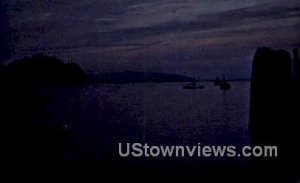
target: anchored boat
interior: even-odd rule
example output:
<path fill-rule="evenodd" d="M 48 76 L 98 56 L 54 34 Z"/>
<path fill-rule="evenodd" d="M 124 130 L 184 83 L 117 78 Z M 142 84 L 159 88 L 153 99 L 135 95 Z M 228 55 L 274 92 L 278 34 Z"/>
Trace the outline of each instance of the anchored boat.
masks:
<path fill-rule="evenodd" d="M 193 82 L 188 83 L 182 87 L 184 88 L 182 89 L 204 89 L 204 85 L 199 85 L 195 82 L 197 81 L 193 81 Z"/>

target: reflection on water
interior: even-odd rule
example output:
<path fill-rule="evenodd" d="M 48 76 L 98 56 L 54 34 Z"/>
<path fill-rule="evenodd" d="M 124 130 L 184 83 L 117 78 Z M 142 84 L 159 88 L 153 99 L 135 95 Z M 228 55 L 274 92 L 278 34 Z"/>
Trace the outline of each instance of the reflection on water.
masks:
<path fill-rule="evenodd" d="M 67 125 L 70 132 L 79 143 L 86 144 L 101 144 L 111 147 L 111 145 L 120 142 L 145 142 L 155 144 L 177 144 L 181 145 L 199 143 L 213 145 L 219 145 L 223 144 L 232 145 L 237 145 L 246 144 L 248 140 L 249 82 L 233 82 L 231 89 L 225 92 L 222 91 L 211 83 L 205 83 L 205 89 L 187 90 L 182 89 L 183 83 L 155 83 L 133 84 L 113 85 L 108 84 L 94 85 L 70 91 L 59 91 L 55 100 L 45 101 L 47 108 L 45 108 L 45 118 Z M 111 151 L 111 148 L 107 148 L 106 151 Z"/>

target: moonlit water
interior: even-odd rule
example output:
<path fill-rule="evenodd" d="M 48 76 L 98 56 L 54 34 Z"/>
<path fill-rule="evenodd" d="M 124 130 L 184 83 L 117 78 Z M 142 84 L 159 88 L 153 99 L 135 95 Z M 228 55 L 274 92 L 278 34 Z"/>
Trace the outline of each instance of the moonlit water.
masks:
<path fill-rule="evenodd" d="M 113 147 L 117 148 L 117 142 L 141 142 L 159 145 L 167 144 L 178 145 L 197 145 L 196 143 L 211 145 L 243 145 L 248 143 L 248 130 L 249 92 L 249 82 L 231 82 L 231 89 L 225 92 L 222 91 L 211 83 L 204 83 L 206 89 L 194 89 L 190 90 L 181 88 L 184 83 L 158 83 L 124 84 L 120 85 L 112 84 L 103 84 L 93 85 L 78 89 L 68 89 L 68 91 L 58 92 L 56 101 L 52 100 L 48 102 L 45 112 L 46 116 L 51 116 L 51 120 L 67 125 L 71 135 L 76 139 L 79 144 L 88 144 L 92 146 L 100 146 L 107 151 L 114 151 Z"/>

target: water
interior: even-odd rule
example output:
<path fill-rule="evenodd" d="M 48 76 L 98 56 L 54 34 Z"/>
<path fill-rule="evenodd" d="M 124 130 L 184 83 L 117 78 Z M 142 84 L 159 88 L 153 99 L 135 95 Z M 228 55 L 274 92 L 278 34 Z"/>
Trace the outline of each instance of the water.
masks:
<path fill-rule="evenodd" d="M 45 105 L 44 112 L 46 122 L 63 124 L 74 138 L 77 144 L 100 147 L 108 153 L 116 152 L 118 142 L 142 142 L 159 145 L 168 144 L 189 145 L 197 145 L 194 143 L 199 143 L 209 145 L 244 145 L 248 143 L 248 130 L 249 92 L 250 82 L 231 82 L 232 88 L 224 93 L 211 83 L 204 83 L 205 89 L 188 90 L 182 88 L 183 83 L 158 83 L 124 84 L 120 85 L 108 84 L 93 85 L 81 88 L 60 90 L 50 92 L 44 100 Z M 49 101 L 49 94 L 52 98 Z"/>

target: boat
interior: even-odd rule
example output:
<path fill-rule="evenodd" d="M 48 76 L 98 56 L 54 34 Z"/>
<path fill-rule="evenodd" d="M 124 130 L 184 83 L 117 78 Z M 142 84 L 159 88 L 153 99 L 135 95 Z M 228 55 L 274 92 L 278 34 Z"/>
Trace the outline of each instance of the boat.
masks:
<path fill-rule="evenodd" d="M 222 82 L 219 84 L 219 88 L 224 91 L 225 91 L 231 88 L 231 86 L 228 82 L 224 81 L 226 82 Z"/>
<path fill-rule="evenodd" d="M 225 76 L 224 74 L 223 77 L 219 84 L 219 88 L 223 91 L 225 91 L 231 88 L 231 85 L 226 81 Z"/>
<path fill-rule="evenodd" d="M 204 85 L 197 85 L 196 81 L 192 81 L 194 82 L 187 83 L 187 84 L 183 86 L 183 89 L 204 89 Z"/>

